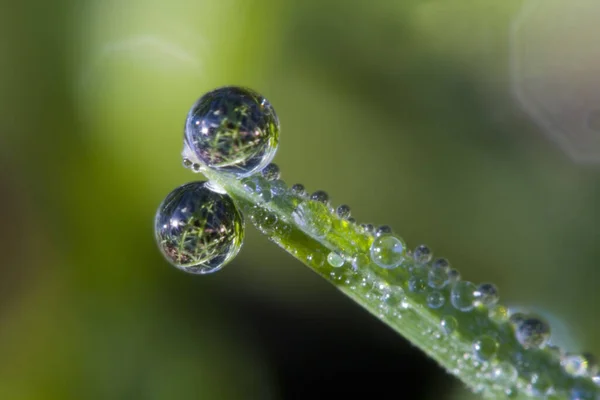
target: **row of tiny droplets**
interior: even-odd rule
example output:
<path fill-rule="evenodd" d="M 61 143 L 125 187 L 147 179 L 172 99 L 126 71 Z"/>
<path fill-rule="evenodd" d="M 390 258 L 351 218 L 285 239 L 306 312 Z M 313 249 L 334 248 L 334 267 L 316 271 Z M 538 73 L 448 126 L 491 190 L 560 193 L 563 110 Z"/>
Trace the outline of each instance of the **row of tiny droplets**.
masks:
<path fill-rule="evenodd" d="M 391 269 L 401 266 L 407 269 L 410 276 L 407 283 L 409 293 L 426 293 L 426 307 L 432 310 L 441 309 L 448 300 L 453 307 L 462 312 L 469 312 L 476 308 L 486 308 L 490 319 L 498 324 L 508 323 L 513 328 L 515 337 L 524 349 L 548 348 L 558 357 L 565 372 L 574 377 L 588 377 L 600 388 L 600 371 L 595 358 L 590 354 L 575 354 L 565 353 L 559 348 L 550 344 L 550 326 L 538 317 L 510 311 L 498 304 L 499 296 L 498 290 L 494 284 L 488 283 L 477 285 L 461 279 L 460 273 L 444 258 L 434 258 L 430 249 L 424 245 L 417 246 L 413 251 L 407 250 L 403 241 L 395 235 L 389 226 L 375 227 L 371 224 L 357 224 L 348 205 L 341 205 L 336 208 L 331 207 L 328 194 L 323 191 L 317 191 L 309 195 L 302 184 L 296 184 L 288 188 L 284 181 L 280 179 L 280 169 L 272 162 L 259 173 L 242 180 L 245 190 L 258 196 L 261 201 L 267 203 L 276 198 L 289 198 L 296 208 L 293 214 L 294 222 L 313 237 L 322 238 L 327 234 L 335 220 L 346 221 L 357 233 L 369 236 L 371 245 L 369 254 L 343 254 L 333 251 L 326 254 L 306 254 L 306 261 L 318 267 L 329 266 L 331 279 L 345 285 L 351 290 L 356 290 L 359 286 L 372 288 L 366 295 L 367 300 L 379 299 L 379 318 L 402 318 L 403 313 L 410 311 L 411 305 L 407 300 L 405 291 L 399 286 L 392 286 L 366 269 L 366 265 L 377 265 L 385 269 Z M 525 384 L 518 379 L 518 372 L 514 365 L 505 361 L 498 363 L 495 359 L 500 343 L 491 336 L 483 335 L 473 341 L 471 351 L 456 358 L 456 369 L 450 372 L 458 374 L 458 370 L 471 367 L 477 371 L 478 377 L 486 379 L 507 397 L 516 396 L 520 391 L 532 396 L 546 398 L 565 395 L 555 391 L 548 377 L 534 373 L 528 376 Z M 290 225 L 284 221 L 278 221 L 275 214 L 258 205 L 250 211 L 250 219 L 259 230 L 267 235 L 283 237 L 291 231 Z M 434 350 L 444 352 L 452 341 L 447 340 L 458 328 L 457 319 L 450 314 L 441 318 L 438 331 L 424 327 L 424 332 L 441 342 Z M 566 395 L 571 399 L 594 399 L 594 391 L 587 391 L 585 387 L 575 387 Z M 378 249 L 392 254 L 384 260 L 378 259 Z M 323 209 L 328 209 L 331 220 L 323 221 Z M 288 248 L 293 254 L 298 255 L 298 249 Z M 318 214 L 320 220 L 310 219 Z"/>

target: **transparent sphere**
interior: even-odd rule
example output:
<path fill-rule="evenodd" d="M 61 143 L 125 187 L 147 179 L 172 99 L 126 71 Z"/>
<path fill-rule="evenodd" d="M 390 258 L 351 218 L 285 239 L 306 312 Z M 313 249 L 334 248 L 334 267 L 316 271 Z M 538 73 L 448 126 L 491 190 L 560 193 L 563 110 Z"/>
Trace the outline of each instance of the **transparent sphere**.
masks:
<path fill-rule="evenodd" d="M 205 181 L 187 183 L 177 188 L 167 195 L 159 207 L 155 219 L 155 234 L 158 246 L 165 258 L 174 266 L 186 272 L 196 274 L 205 274 L 214 272 L 220 269 L 235 257 L 241 248 L 244 236 L 244 224 L 242 216 L 229 196 L 210 190 Z"/>
<path fill-rule="evenodd" d="M 230 173 L 243 177 L 248 176 L 264 168 L 273 158 L 277 149 L 279 138 L 279 122 L 274 110 L 268 101 L 259 94 L 249 89 L 230 86 L 216 89 L 203 95 L 192 107 L 188 113 L 184 132 L 184 157 L 193 159 L 214 170 Z"/>

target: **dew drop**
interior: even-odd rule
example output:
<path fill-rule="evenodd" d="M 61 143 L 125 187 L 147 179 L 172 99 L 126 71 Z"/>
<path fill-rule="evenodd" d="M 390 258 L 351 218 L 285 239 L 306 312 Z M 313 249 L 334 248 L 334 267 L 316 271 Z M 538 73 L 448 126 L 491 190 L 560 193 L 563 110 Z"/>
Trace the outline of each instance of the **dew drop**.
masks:
<path fill-rule="evenodd" d="M 344 204 L 345 205 L 341 205 L 336 209 L 336 213 L 340 219 L 346 219 L 350 218 L 351 212 L 351 210 L 349 206 Z"/>
<path fill-rule="evenodd" d="M 360 226 L 365 233 L 372 234 L 374 231 L 374 226 L 371 224 L 361 224 Z"/>
<path fill-rule="evenodd" d="M 292 193 L 302 197 L 306 196 L 307 193 L 305 188 L 304 185 L 300 184 L 293 184 L 290 189 Z"/>
<path fill-rule="evenodd" d="M 185 168 L 190 168 L 192 166 L 193 162 L 187 158 L 183 158 L 182 160 L 182 164 L 184 167 Z"/>
<path fill-rule="evenodd" d="M 314 192 L 310 197 L 311 200 L 325 204 L 328 204 L 329 200 L 329 195 L 324 191 L 321 190 Z"/>
<path fill-rule="evenodd" d="M 544 346 L 550 338 L 550 328 L 548 324 L 540 319 L 532 317 L 527 318 L 519 324 L 516 329 L 516 338 L 524 348 L 539 348 Z"/>
<path fill-rule="evenodd" d="M 435 268 L 444 269 L 448 271 L 450 268 L 450 264 L 448 260 L 444 258 L 438 258 L 432 262 L 432 268 Z"/>
<path fill-rule="evenodd" d="M 433 268 L 433 267 L 429 270 L 428 277 L 428 283 L 430 287 L 437 289 L 442 289 L 447 285 L 448 281 L 448 274 L 446 269 L 442 268 Z"/>
<path fill-rule="evenodd" d="M 437 291 L 433 291 L 428 294 L 427 299 L 427 306 L 433 309 L 437 309 L 443 306 L 445 302 L 445 298 L 443 294 L 441 292 Z"/>
<path fill-rule="evenodd" d="M 241 177 L 250 175 L 264 168 L 273 158 L 277 149 L 279 138 L 279 121 L 273 108 L 264 97 L 252 90 L 240 87 L 229 86 L 216 89 L 205 94 L 197 100 L 188 113 L 185 126 L 184 143 L 184 157 L 198 161 L 211 169 L 234 174 Z"/>
<path fill-rule="evenodd" d="M 270 181 L 270 190 L 273 198 L 274 197 L 279 196 L 284 194 L 286 192 L 287 188 L 287 187 L 284 181 L 280 179 Z"/>
<path fill-rule="evenodd" d="M 516 327 L 522 323 L 527 317 L 524 313 L 518 312 L 511 312 L 509 318 L 509 322 Z"/>
<path fill-rule="evenodd" d="M 476 302 L 478 305 L 482 305 L 486 307 L 489 307 L 494 305 L 498 302 L 499 298 L 499 293 L 497 288 L 494 284 L 488 283 L 483 283 L 478 286 L 476 292 L 475 291 Z"/>
<path fill-rule="evenodd" d="M 278 166 L 274 163 L 271 163 L 262 169 L 261 173 L 264 178 L 269 181 L 272 181 L 280 179 L 280 170 Z"/>
<path fill-rule="evenodd" d="M 349 223 L 355 224 L 356 223 L 356 219 L 352 217 L 351 217 L 347 219 Z"/>
<path fill-rule="evenodd" d="M 327 260 L 329 264 L 333 267 L 334 267 L 338 268 L 343 266 L 345 262 L 344 258 L 337 253 L 335 252 L 330 252 L 327 257 Z"/>
<path fill-rule="evenodd" d="M 187 183 L 169 193 L 158 208 L 155 219 L 155 237 L 160 250 L 165 258 L 174 266 L 186 272 L 196 274 L 205 274 L 215 272 L 223 267 L 237 255 L 242 246 L 244 235 L 244 224 L 242 216 L 229 196 L 208 189 L 205 181 Z"/>
<path fill-rule="evenodd" d="M 390 269 L 398 267 L 404 259 L 405 245 L 400 239 L 394 236 L 382 236 L 375 239 L 370 248 L 370 255 L 374 263 L 383 268 Z"/>
<path fill-rule="evenodd" d="M 425 278 L 419 274 L 417 275 L 411 276 L 408 281 L 408 286 L 410 291 L 414 293 L 421 293 L 425 291 L 427 287 L 427 282 Z"/>
<path fill-rule="evenodd" d="M 505 306 L 499 305 L 495 305 L 490 308 L 488 312 L 488 315 L 491 320 L 499 324 L 502 323 L 506 322 L 508 319 L 508 311 Z"/>
<path fill-rule="evenodd" d="M 311 201 L 304 201 L 298 205 L 292 214 L 294 221 L 307 232 L 313 236 L 320 238 L 325 237 L 332 227 L 332 220 L 328 209 L 323 203 Z"/>
<path fill-rule="evenodd" d="M 474 307 L 475 295 L 476 286 L 472 283 L 467 281 L 459 281 L 454 284 L 451 291 L 451 302 L 454 307 L 459 310 L 463 312 L 467 312 L 471 311 Z"/>
<path fill-rule="evenodd" d="M 379 226 L 375 231 L 375 236 L 378 237 L 380 236 L 392 234 L 392 229 L 391 227 L 386 225 L 381 225 L 383 226 Z"/>
<path fill-rule="evenodd" d="M 415 248 L 415 249 L 413 253 L 413 258 L 417 264 L 425 264 L 429 262 L 432 258 L 432 253 L 428 246 L 424 245 L 420 245 Z"/>
<path fill-rule="evenodd" d="M 590 373 L 595 373 L 596 363 L 593 355 L 589 354 L 566 354 L 561 360 L 561 364 L 566 372 L 571 375 L 576 376 L 583 376 L 590 375 Z"/>
<path fill-rule="evenodd" d="M 551 391 L 552 387 L 552 381 L 548 375 L 543 373 L 534 373 L 531 377 L 529 382 L 527 385 L 527 391 L 530 395 L 539 397 L 544 398 Z"/>
<path fill-rule="evenodd" d="M 481 361 L 487 361 L 491 360 L 495 356 L 498 349 L 498 342 L 491 337 L 487 335 L 483 335 L 475 340 L 472 345 L 474 356 Z"/>
<path fill-rule="evenodd" d="M 504 386 L 510 386 L 514 384 L 517 379 L 518 375 L 516 368 L 508 362 L 504 361 L 495 366 L 492 372 L 492 377 L 494 381 Z"/>
<path fill-rule="evenodd" d="M 201 171 L 201 167 L 200 164 L 196 163 L 193 163 L 191 167 L 192 171 L 196 173 L 198 173 Z"/>
<path fill-rule="evenodd" d="M 267 202 L 271 200 L 271 194 L 270 185 L 268 181 L 260 175 L 257 174 L 252 176 L 242 179 L 242 184 L 245 190 L 249 193 L 257 195 L 262 201 Z"/>
<path fill-rule="evenodd" d="M 361 253 L 357 253 L 352 259 L 352 266 L 354 270 L 356 270 L 367 267 L 370 261 L 369 257 L 365 254 Z"/>
<path fill-rule="evenodd" d="M 457 329 L 458 325 L 457 319 L 453 317 L 448 315 L 443 317 L 440 322 L 440 326 L 442 330 L 446 335 L 450 335 L 451 334 Z"/>
<path fill-rule="evenodd" d="M 459 281 L 460 281 L 461 277 L 460 273 L 458 270 L 454 269 L 450 269 L 448 272 L 448 282 L 451 283 L 455 283 Z"/>

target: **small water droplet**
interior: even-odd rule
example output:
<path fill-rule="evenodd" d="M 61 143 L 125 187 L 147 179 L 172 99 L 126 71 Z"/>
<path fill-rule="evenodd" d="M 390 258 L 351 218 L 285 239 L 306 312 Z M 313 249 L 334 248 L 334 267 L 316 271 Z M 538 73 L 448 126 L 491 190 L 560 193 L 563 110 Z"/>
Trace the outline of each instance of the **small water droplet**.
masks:
<path fill-rule="evenodd" d="M 370 224 L 361 224 L 360 226 L 365 233 L 372 234 L 374 231 L 374 225 Z"/>
<path fill-rule="evenodd" d="M 527 391 L 529 395 L 535 396 L 543 398 L 551 391 L 552 387 L 552 381 L 550 377 L 546 374 L 542 373 L 533 373 L 527 385 Z"/>
<path fill-rule="evenodd" d="M 427 282 L 425 278 L 419 274 L 410 277 L 408 281 L 408 286 L 410 291 L 414 293 L 420 293 L 424 292 L 427 286 Z"/>
<path fill-rule="evenodd" d="M 351 210 L 349 206 L 344 204 L 345 205 L 341 205 L 336 209 L 336 213 L 340 219 L 346 219 L 350 218 L 351 212 Z"/>
<path fill-rule="evenodd" d="M 459 271 L 455 269 L 450 269 L 448 272 L 448 282 L 451 283 L 455 283 L 461 280 L 461 275 Z"/>
<path fill-rule="evenodd" d="M 375 239 L 370 248 L 370 255 L 374 263 L 383 268 L 390 269 L 398 267 L 404 259 L 405 245 L 399 238 L 392 236 L 382 236 Z"/>
<path fill-rule="evenodd" d="M 467 312 L 471 311 L 474 307 L 475 295 L 476 286 L 472 283 L 467 281 L 459 281 L 454 284 L 451 291 L 451 302 L 454 307 L 459 310 L 463 312 Z"/>
<path fill-rule="evenodd" d="M 548 324 L 540 319 L 533 317 L 528 317 L 517 326 L 515 334 L 517 339 L 524 348 L 539 348 L 544 346 L 550 338 L 550 328 Z"/>
<path fill-rule="evenodd" d="M 428 277 L 428 283 L 430 287 L 437 289 L 442 289 L 447 285 L 448 281 L 448 274 L 446 269 L 442 268 L 433 268 L 433 267 L 429 270 Z"/>
<path fill-rule="evenodd" d="M 328 209 L 323 203 L 311 201 L 304 201 L 298 205 L 292 214 L 294 221 L 308 233 L 318 238 L 325 237 L 332 227 L 332 220 Z"/>
<path fill-rule="evenodd" d="M 199 173 L 201 171 L 201 167 L 200 164 L 196 163 L 193 163 L 191 167 L 191 170 L 195 173 Z"/>
<path fill-rule="evenodd" d="M 476 292 L 475 291 L 476 302 L 478 305 L 482 305 L 486 307 L 489 307 L 494 305 L 498 302 L 499 298 L 499 293 L 497 288 L 494 284 L 488 283 L 483 283 L 478 286 Z"/>
<path fill-rule="evenodd" d="M 267 100 L 259 94 L 247 88 L 230 86 L 216 89 L 205 94 L 196 101 L 188 113 L 185 126 L 184 143 L 184 154 L 193 154 L 194 158 L 213 170 L 231 173 L 241 177 L 250 175 L 264 168 L 273 158 L 277 149 L 279 138 L 279 122 L 274 110 Z"/>
<path fill-rule="evenodd" d="M 448 270 L 450 269 L 450 264 L 448 260 L 444 258 L 437 258 L 432 264 L 432 268 L 438 268 Z"/>
<path fill-rule="evenodd" d="M 192 161 L 187 158 L 183 158 L 182 163 L 185 169 L 186 168 L 190 168 L 192 165 L 193 164 Z"/>
<path fill-rule="evenodd" d="M 458 325 L 457 319 L 452 316 L 447 315 L 442 318 L 440 322 L 440 326 L 442 330 L 446 335 L 450 335 L 451 334 L 457 329 Z"/>
<path fill-rule="evenodd" d="M 561 360 L 561 364 L 566 372 L 571 375 L 576 376 L 584 376 L 592 374 L 596 372 L 596 364 L 594 356 L 590 354 L 565 354 Z"/>
<path fill-rule="evenodd" d="M 524 313 L 518 312 L 509 312 L 509 321 L 515 328 L 524 321 L 527 317 Z"/>
<path fill-rule="evenodd" d="M 517 379 L 518 375 L 516 368 L 511 364 L 505 361 L 495 366 L 492 372 L 492 379 L 499 384 L 503 386 L 510 386 L 514 384 Z"/>
<path fill-rule="evenodd" d="M 496 353 L 498 349 L 498 342 L 488 335 L 484 335 L 479 337 L 473 342 L 472 346 L 475 357 L 481 361 L 488 361 L 495 357 Z"/>
<path fill-rule="evenodd" d="M 157 243 L 164 257 L 174 266 L 186 272 L 197 274 L 205 274 L 215 272 L 223 267 L 236 256 L 241 248 L 244 236 L 244 219 L 229 196 L 215 192 L 206 187 L 205 181 L 187 183 L 175 189 L 169 193 L 158 208 L 155 219 L 155 235 Z"/>
<path fill-rule="evenodd" d="M 325 204 L 329 204 L 329 196 L 325 191 L 319 190 L 320 191 L 315 191 L 310 197 L 311 200 Z"/>
<path fill-rule="evenodd" d="M 417 264 L 425 264 L 429 262 L 432 258 L 432 253 L 428 246 L 424 245 L 420 245 L 415 248 L 415 249 L 413 253 L 413 258 Z"/>
<path fill-rule="evenodd" d="M 428 294 L 427 299 L 427 304 L 430 308 L 435 309 L 437 309 L 443 306 L 445 302 L 445 298 L 443 294 L 441 292 L 437 291 L 433 291 Z"/>
<path fill-rule="evenodd" d="M 356 223 L 356 219 L 352 217 L 351 217 L 347 219 L 349 223 L 354 224 Z"/>
<path fill-rule="evenodd" d="M 495 305 L 490 308 L 488 312 L 488 316 L 489 316 L 491 320 L 499 324 L 502 323 L 506 322 L 508 319 L 508 311 L 505 306 L 499 305 Z"/>
<path fill-rule="evenodd" d="M 386 225 L 381 225 L 383 226 L 379 226 L 375 231 L 375 236 L 378 237 L 380 236 L 392 234 L 392 229 L 391 227 Z"/>
<path fill-rule="evenodd" d="M 267 202 L 271 200 L 271 192 L 269 182 L 260 175 L 257 174 L 252 176 L 242 179 L 242 184 L 244 188 L 248 193 L 252 193 L 256 195 L 263 201 Z"/>
<path fill-rule="evenodd" d="M 343 266 L 345 262 L 344 258 L 337 253 L 333 252 L 330 252 L 327 257 L 327 260 L 329 264 L 333 267 L 334 267 L 338 268 Z"/>
<path fill-rule="evenodd" d="M 280 168 L 275 163 L 271 163 L 262 169 L 261 173 L 264 178 L 269 181 L 272 181 L 280 179 Z"/>
<path fill-rule="evenodd" d="M 304 185 L 300 184 L 293 184 L 290 189 L 292 193 L 301 197 L 305 197 L 307 193 L 305 188 Z"/>
<path fill-rule="evenodd" d="M 284 181 L 280 179 L 276 179 L 278 180 L 270 181 L 270 188 L 272 196 L 274 197 L 283 195 L 286 191 L 287 187 Z"/>

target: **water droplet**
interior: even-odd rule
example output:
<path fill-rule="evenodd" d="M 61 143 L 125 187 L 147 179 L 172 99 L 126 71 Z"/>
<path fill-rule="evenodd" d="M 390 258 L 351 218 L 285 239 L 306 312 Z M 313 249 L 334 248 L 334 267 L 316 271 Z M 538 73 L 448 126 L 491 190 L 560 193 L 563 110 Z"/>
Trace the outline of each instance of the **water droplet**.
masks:
<path fill-rule="evenodd" d="M 261 173 L 264 178 L 269 181 L 272 181 L 280 179 L 280 170 L 278 166 L 274 163 L 271 163 L 262 169 Z"/>
<path fill-rule="evenodd" d="M 415 249 L 413 253 L 413 258 L 417 264 L 425 264 L 429 262 L 432 258 L 432 253 L 428 246 L 424 245 L 420 245 L 415 248 Z"/>
<path fill-rule="evenodd" d="M 481 361 L 486 361 L 491 360 L 495 356 L 498 349 L 498 342 L 491 337 L 487 335 L 483 335 L 475 340 L 472 345 L 475 357 Z"/>
<path fill-rule="evenodd" d="M 280 179 L 270 181 L 270 190 L 273 197 L 278 196 L 279 196 L 285 193 L 287 189 L 287 187 L 284 181 Z"/>
<path fill-rule="evenodd" d="M 268 181 L 260 175 L 257 174 L 252 176 L 242 179 L 242 184 L 244 188 L 248 193 L 252 193 L 256 195 L 263 201 L 267 202 L 271 200 L 271 194 L 270 185 Z"/>
<path fill-rule="evenodd" d="M 277 149 L 279 137 L 279 122 L 274 110 L 268 101 L 255 91 L 245 88 L 229 86 L 216 89 L 201 96 L 191 108 L 186 118 L 184 141 L 184 157 L 197 161 L 214 170 L 230 173 L 240 176 L 248 176 L 265 167 L 273 158 Z"/>
<path fill-rule="evenodd" d="M 410 291 L 414 293 L 420 293 L 424 292 L 427 287 L 427 280 L 421 274 L 417 274 L 410 277 L 408 281 L 408 286 Z"/>
<path fill-rule="evenodd" d="M 190 168 L 192 165 L 193 164 L 192 161 L 186 158 L 183 158 L 182 163 L 185 169 L 186 168 Z"/>
<path fill-rule="evenodd" d="M 459 271 L 455 269 L 450 269 L 448 272 L 448 282 L 451 283 L 455 283 L 461 280 L 461 275 Z"/>
<path fill-rule="evenodd" d="M 375 239 L 370 248 L 370 255 L 374 263 L 383 268 L 390 269 L 398 267 L 404 259 L 405 244 L 398 238 L 393 236 L 382 236 Z"/>
<path fill-rule="evenodd" d="M 191 167 L 192 171 L 196 173 L 198 173 L 201 171 L 201 167 L 200 164 L 196 163 L 193 163 Z"/>
<path fill-rule="evenodd" d="M 352 217 L 351 217 L 347 219 L 349 223 L 355 224 L 356 223 L 356 219 Z"/>
<path fill-rule="evenodd" d="M 336 213 L 340 219 L 346 219 L 350 218 L 351 212 L 351 210 L 349 206 L 347 205 L 341 205 L 337 208 Z"/>
<path fill-rule="evenodd" d="M 508 311 L 505 306 L 499 305 L 495 305 L 489 309 L 488 314 L 491 320 L 499 324 L 499 323 L 503 323 L 507 321 L 508 319 Z"/>
<path fill-rule="evenodd" d="M 476 292 L 475 291 L 476 302 L 478 305 L 482 305 L 488 307 L 495 305 L 499 299 L 499 293 L 497 288 L 494 284 L 488 283 L 483 283 L 478 286 Z"/>
<path fill-rule="evenodd" d="M 334 267 L 338 268 L 343 266 L 345 262 L 344 258 L 337 253 L 333 252 L 330 252 L 327 257 L 327 260 L 329 264 L 333 267 Z"/>
<path fill-rule="evenodd" d="M 371 224 L 361 224 L 360 226 L 365 233 L 372 234 L 374 231 L 374 226 Z"/>
<path fill-rule="evenodd" d="M 428 283 L 430 287 L 437 289 L 441 289 L 445 287 L 448 282 L 448 274 L 446 269 L 442 268 L 436 268 L 432 267 L 429 271 L 428 276 Z"/>
<path fill-rule="evenodd" d="M 443 332 L 447 335 L 449 335 L 453 333 L 457 328 L 458 327 L 458 323 L 456 319 L 452 316 L 445 316 L 441 319 L 440 324 L 441 328 Z"/>
<path fill-rule="evenodd" d="M 307 193 L 305 188 L 304 185 L 300 184 L 294 184 L 290 189 L 292 193 L 302 197 L 306 196 L 306 192 Z"/>
<path fill-rule="evenodd" d="M 516 337 L 523 347 L 528 348 L 537 348 L 542 347 L 546 344 L 550 337 L 550 328 L 548 324 L 540 319 L 532 317 L 527 318 L 519 324 L 516 329 Z"/>
<path fill-rule="evenodd" d="M 155 234 L 158 245 L 162 253 L 171 264 L 184 271 L 195 274 L 205 274 L 214 272 L 220 269 L 235 257 L 241 248 L 244 236 L 244 225 L 242 216 L 229 196 L 215 192 L 206 187 L 206 181 L 188 183 L 177 188 L 167 195 L 159 207 L 155 219 Z"/>
<path fill-rule="evenodd" d="M 514 384 L 517 379 L 518 375 L 516 368 L 511 364 L 505 361 L 495 366 L 492 372 L 492 379 L 499 384 L 503 386 L 509 386 Z"/>
<path fill-rule="evenodd" d="M 392 234 L 392 229 L 391 227 L 386 225 L 381 225 L 383 226 L 379 226 L 375 231 L 375 236 L 378 237 L 380 236 Z"/>
<path fill-rule="evenodd" d="M 451 302 L 454 307 L 459 310 L 465 312 L 469 312 L 474 308 L 475 294 L 476 287 L 473 283 L 466 281 L 459 281 L 454 284 L 451 291 Z"/>
<path fill-rule="evenodd" d="M 310 197 L 311 200 L 325 204 L 328 204 L 329 200 L 329 195 L 324 191 L 321 190 L 314 192 Z"/>
<path fill-rule="evenodd" d="M 432 268 L 438 268 L 448 270 L 450 269 L 450 264 L 448 260 L 444 258 L 437 258 L 432 264 Z"/>
<path fill-rule="evenodd" d="M 307 232 L 311 235 L 320 238 L 324 237 L 331 230 L 332 222 L 329 211 L 323 203 L 311 201 L 304 201 L 298 205 L 292 214 L 295 222 Z"/>
<path fill-rule="evenodd" d="M 509 312 L 509 322 L 516 327 L 524 321 L 527 317 L 524 313 L 518 312 Z"/>
<path fill-rule="evenodd" d="M 428 294 L 427 299 L 427 304 L 430 308 L 435 309 L 437 309 L 443 306 L 445 302 L 445 298 L 443 294 L 441 292 L 437 291 L 433 291 Z"/>
<path fill-rule="evenodd" d="M 597 372 L 597 368 L 595 358 L 592 354 L 565 354 L 561 360 L 561 364 L 566 372 L 571 375 L 576 376 L 583 376 L 590 375 Z"/>

